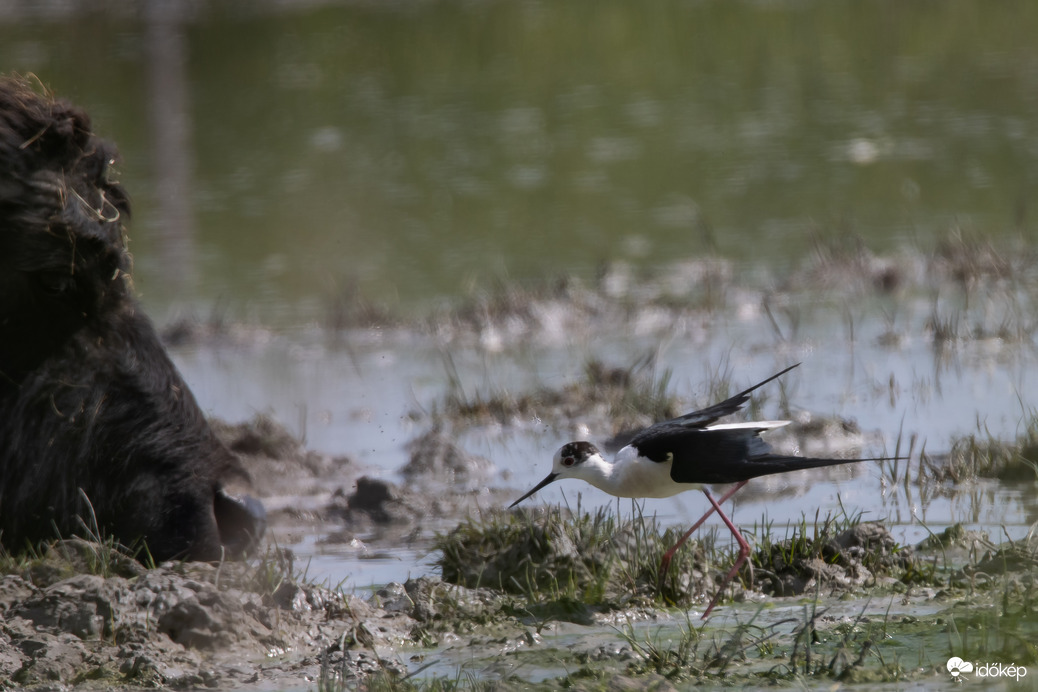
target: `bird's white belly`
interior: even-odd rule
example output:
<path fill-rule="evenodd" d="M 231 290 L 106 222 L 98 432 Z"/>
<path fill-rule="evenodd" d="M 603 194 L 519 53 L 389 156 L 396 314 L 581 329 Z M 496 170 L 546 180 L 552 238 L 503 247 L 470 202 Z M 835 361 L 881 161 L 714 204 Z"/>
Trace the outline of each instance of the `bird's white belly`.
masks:
<path fill-rule="evenodd" d="M 700 489 L 701 484 L 675 483 L 670 476 L 672 461 L 656 462 L 637 456 L 632 448 L 624 448 L 617 456 L 617 461 L 614 473 L 616 477 L 609 492 L 620 497 L 647 498 L 658 498 L 669 497 L 689 490 Z M 628 449 L 632 449 L 630 453 L 624 454 Z"/>

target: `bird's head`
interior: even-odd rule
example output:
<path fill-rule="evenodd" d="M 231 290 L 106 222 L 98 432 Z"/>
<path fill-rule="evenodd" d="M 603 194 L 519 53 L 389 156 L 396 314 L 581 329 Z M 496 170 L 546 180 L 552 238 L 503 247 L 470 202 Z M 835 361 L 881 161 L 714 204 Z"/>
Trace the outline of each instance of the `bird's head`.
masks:
<path fill-rule="evenodd" d="M 559 449 L 554 455 L 552 472 L 532 489 L 510 505 L 510 508 L 515 506 L 539 490 L 556 480 L 567 478 L 581 478 L 586 480 L 592 465 L 591 460 L 602 462 L 601 454 L 594 444 L 584 441 L 569 442 Z"/>

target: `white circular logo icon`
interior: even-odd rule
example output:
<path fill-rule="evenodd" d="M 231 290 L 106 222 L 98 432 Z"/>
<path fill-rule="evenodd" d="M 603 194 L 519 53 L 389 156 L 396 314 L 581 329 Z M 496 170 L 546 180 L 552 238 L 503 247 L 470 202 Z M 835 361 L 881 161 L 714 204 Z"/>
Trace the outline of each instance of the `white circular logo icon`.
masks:
<path fill-rule="evenodd" d="M 974 668 L 973 664 L 958 657 L 951 657 L 946 664 L 946 668 L 953 677 L 957 677 L 962 673 L 968 673 L 973 672 Z"/>

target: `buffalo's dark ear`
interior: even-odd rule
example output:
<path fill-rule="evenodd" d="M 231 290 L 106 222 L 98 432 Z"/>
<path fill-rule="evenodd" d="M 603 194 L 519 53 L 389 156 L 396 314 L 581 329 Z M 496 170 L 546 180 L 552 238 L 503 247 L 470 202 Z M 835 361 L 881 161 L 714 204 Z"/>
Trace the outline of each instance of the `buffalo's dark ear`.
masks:
<path fill-rule="evenodd" d="M 248 495 L 235 496 L 228 493 L 222 488 L 215 492 L 213 507 L 221 541 L 228 557 L 239 557 L 250 553 L 257 547 L 265 532 L 267 522 L 265 509 L 260 501 Z"/>

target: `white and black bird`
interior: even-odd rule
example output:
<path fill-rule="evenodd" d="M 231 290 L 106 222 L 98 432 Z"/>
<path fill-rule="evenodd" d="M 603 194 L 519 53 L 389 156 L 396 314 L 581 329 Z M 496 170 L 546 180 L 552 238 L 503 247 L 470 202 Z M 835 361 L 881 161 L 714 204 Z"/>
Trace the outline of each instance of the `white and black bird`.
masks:
<path fill-rule="evenodd" d="M 509 507 L 514 506 L 554 481 L 569 478 L 580 479 L 614 496 L 636 498 L 663 498 L 694 489 L 701 489 L 713 507 L 663 555 L 659 573 L 664 576 L 674 554 L 715 510 L 732 533 L 740 548 L 739 556 L 702 616 L 706 618 L 715 606 L 725 588 L 749 556 L 750 546 L 720 506 L 751 479 L 764 475 L 857 462 L 865 459 L 810 458 L 772 454 L 769 446 L 760 437 L 761 433 L 787 425 L 790 421 L 764 421 L 715 424 L 718 419 L 736 412 L 748 401 L 752 392 L 796 367 L 798 363 L 720 403 L 634 432 L 610 464 L 592 442 L 578 441 L 567 443 L 555 454 L 551 473 Z M 718 501 L 704 485 L 735 483 Z"/>

